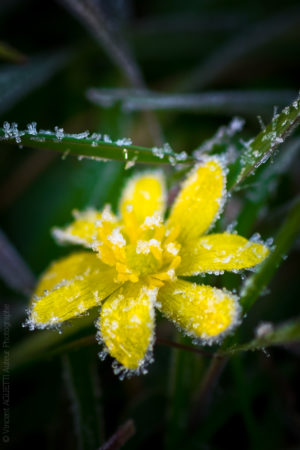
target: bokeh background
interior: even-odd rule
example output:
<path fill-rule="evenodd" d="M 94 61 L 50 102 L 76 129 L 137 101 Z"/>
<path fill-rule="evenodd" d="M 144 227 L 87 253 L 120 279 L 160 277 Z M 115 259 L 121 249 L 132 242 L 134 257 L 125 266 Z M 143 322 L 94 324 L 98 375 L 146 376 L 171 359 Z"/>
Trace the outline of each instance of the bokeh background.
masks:
<path fill-rule="evenodd" d="M 9 442 L 3 442 L 4 448 L 97 449 L 129 419 L 133 420 L 136 432 L 124 445 L 124 449 L 162 449 L 207 450 L 236 449 L 300 449 L 299 374 L 299 343 L 234 356 L 215 377 L 203 396 L 203 383 L 212 357 L 165 345 L 166 341 L 191 346 L 190 340 L 179 335 L 171 324 L 157 316 L 157 343 L 154 349 L 155 360 L 146 375 L 120 381 L 111 369 L 111 360 L 100 361 L 92 323 L 72 335 L 49 333 L 47 347 L 41 333 L 22 328 L 34 281 L 53 259 L 70 252 L 70 248 L 56 245 L 49 232 L 53 226 L 61 226 L 71 221 L 71 211 L 111 203 L 115 209 L 125 180 L 141 166 L 126 168 L 124 162 L 102 162 L 78 158 L 49 151 L 13 146 L 0 142 L 0 173 L 1 265 L 0 296 L 3 309 L 9 304 L 9 343 L 12 360 L 10 369 Z M 300 10 L 298 1 L 275 2 L 271 1 L 175 0 L 135 2 L 128 0 L 63 0 L 59 1 L 1 0 L 0 8 L 0 121 L 18 122 L 20 130 L 33 121 L 42 129 L 64 128 L 69 133 L 88 131 L 108 134 L 114 139 L 130 137 L 135 144 L 153 147 L 167 141 L 175 151 L 190 153 L 213 137 L 218 152 L 225 151 L 233 157 L 242 142 L 259 133 L 262 122 L 269 123 L 276 107 L 283 107 L 295 98 L 299 90 L 300 68 Z M 299 130 L 261 170 L 260 185 L 254 177 L 231 198 L 219 227 L 223 229 L 238 218 L 237 230 L 247 237 L 258 231 L 264 239 L 275 236 L 299 190 L 300 181 L 299 148 Z M 271 284 L 248 314 L 239 332 L 241 342 L 250 341 L 261 322 L 281 323 L 299 315 L 299 239 L 276 274 Z M 217 131 L 235 116 L 245 119 L 244 129 L 239 135 L 227 136 L 219 142 Z M 248 273 L 209 278 L 213 284 L 239 289 Z M 173 198 L 181 174 L 173 168 L 164 166 Z M 34 333 L 38 336 L 29 347 L 21 347 Z"/>

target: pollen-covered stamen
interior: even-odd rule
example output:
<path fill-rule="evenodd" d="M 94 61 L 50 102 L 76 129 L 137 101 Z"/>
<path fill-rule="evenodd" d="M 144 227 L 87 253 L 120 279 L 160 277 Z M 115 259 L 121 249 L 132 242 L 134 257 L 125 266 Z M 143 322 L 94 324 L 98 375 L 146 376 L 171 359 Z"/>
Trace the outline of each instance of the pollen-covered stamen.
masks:
<path fill-rule="evenodd" d="M 136 253 L 138 254 L 142 254 L 147 255 L 151 253 L 159 263 L 162 259 L 162 253 L 163 251 L 161 247 L 161 243 L 159 240 L 155 239 L 151 239 L 147 241 L 145 240 L 140 240 L 137 242 L 136 249 Z"/>
<path fill-rule="evenodd" d="M 111 242 L 113 247 L 117 247 L 120 248 L 125 246 L 126 245 L 126 241 L 120 231 L 121 227 L 117 227 L 113 229 L 111 234 L 107 236 L 107 240 Z"/>
<path fill-rule="evenodd" d="M 176 279 L 176 268 L 180 265 L 181 259 L 179 255 L 180 249 L 181 247 L 179 243 L 175 241 L 170 241 L 178 235 L 178 229 L 166 230 L 164 226 L 164 237 L 161 245 L 162 247 L 162 254 L 160 270 L 159 270 L 154 274 L 152 274 L 151 279 L 152 284 L 156 286 L 161 286 L 167 281 L 172 281 Z"/>
<path fill-rule="evenodd" d="M 108 214 L 97 223 L 98 227 L 97 233 L 98 239 L 95 243 L 94 248 L 103 262 L 108 265 L 116 268 L 117 275 L 115 281 L 120 282 L 130 281 L 135 283 L 143 277 L 148 284 L 155 286 L 162 286 L 164 282 L 176 279 L 176 270 L 180 263 L 181 259 L 179 255 L 180 250 L 180 246 L 175 239 L 178 234 L 176 227 L 167 230 L 159 214 L 154 212 L 153 216 L 147 216 L 142 224 L 136 227 L 134 236 L 127 233 L 128 227 L 115 221 L 112 221 Z"/>
<path fill-rule="evenodd" d="M 106 264 L 112 266 L 116 266 L 117 263 L 121 263 L 126 264 L 125 251 L 126 244 L 126 240 L 121 231 L 121 226 L 115 226 L 115 223 L 108 220 L 102 220 L 98 222 L 98 236 L 99 240 L 96 244 L 94 249 L 98 252 L 100 259 Z"/>
<path fill-rule="evenodd" d="M 158 212 L 156 212 L 151 216 L 147 216 L 144 221 L 144 222 L 141 227 L 141 230 L 156 230 L 161 227 L 163 227 L 163 222 L 162 218 Z"/>

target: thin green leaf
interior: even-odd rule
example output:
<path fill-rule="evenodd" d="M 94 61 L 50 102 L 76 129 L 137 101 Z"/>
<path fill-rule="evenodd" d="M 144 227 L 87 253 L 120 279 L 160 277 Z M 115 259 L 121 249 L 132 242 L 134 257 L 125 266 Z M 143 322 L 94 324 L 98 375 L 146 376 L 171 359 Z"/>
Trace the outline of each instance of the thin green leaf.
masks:
<path fill-rule="evenodd" d="M 17 292 L 27 295 L 31 294 L 35 284 L 35 280 L 34 276 L 29 267 L 21 256 L 17 250 L 2 231 L 0 228 L 0 277 L 7 285 Z"/>
<path fill-rule="evenodd" d="M 254 224 L 260 211 L 265 208 L 268 214 L 269 209 L 266 209 L 266 204 L 270 198 L 274 198 L 274 194 L 276 194 L 279 182 L 290 167 L 300 149 L 300 137 L 296 137 L 291 139 L 285 144 L 280 153 L 274 160 L 274 164 L 262 165 L 251 178 L 251 184 L 248 185 L 244 192 L 245 198 L 247 202 L 247 206 L 242 209 L 237 219 L 237 225 L 236 229 L 239 234 L 247 236 L 252 232 Z"/>
<path fill-rule="evenodd" d="M 244 311 L 248 311 L 268 284 L 275 273 L 283 258 L 289 250 L 300 229 L 300 198 L 297 199 L 286 220 L 280 229 L 274 241 L 274 248 L 269 255 L 260 265 L 255 273 L 246 280 L 241 292 L 240 302 Z"/>
<path fill-rule="evenodd" d="M 265 333 L 263 333 L 251 341 L 245 344 L 239 345 L 234 345 L 222 351 L 222 354 L 231 355 L 238 353 L 247 351 L 262 350 L 268 347 L 273 346 L 284 345 L 300 341 L 300 319 L 297 319 L 284 323 L 278 326 L 274 329 L 270 326 Z"/>
<path fill-rule="evenodd" d="M 250 175 L 262 164 L 268 161 L 278 146 L 283 143 L 288 136 L 296 129 L 300 122 L 300 97 L 298 97 L 292 104 L 284 108 L 280 114 L 276 114 L 266 128 L 260 132 L 257 137 L 244 144 L 245 150 L 240 157 L 232 170 L 228 188 L 233 189 Z"/>
<path fill-rule="evenodd" d="M 166 434 L 166 449 L 171 449 L 184 447 L 183 438 L 188 427 L 190 405 L 195 386 L 195 380 L 198 384 L 199 370 L 202 364 L 201 361 L 195 354 L 177 349 L 175 349 L 172 355 L 172 359 L 170 369 L 170 406 L 168 412 Z M 183 344 L 187 342 L 187 338 L 179 335 L 177 337 L 178 342 Z"/>
<path fill-rule="evenodd" d="M 140 17 L 136 18 L 134 23 L 130 23 L 130 27 L 127 31 L 137 35 L 140 39 L 141 36 L 150 36 L 153 40 L 158 34 L 163 34 L 164 38 L 167 34 L 176 35 L 183 33 L 185 37 L 187 33 L 197 33 L 201 34 L 208 31 L 217 32 L 244 28 L 249 21 L 249 17 L 248 13 L 237 8 L 229 11 L 224 10 L 220 11 L 216 10 L 210 11 L 202 10 L 201 13 L 197 11 L 187 12 L 182 10 L 174 12 L 165 11 L 163 14 L 158 14 Z"/>
<path fill-rule="evenodd" d="M 45 358 L 48 358 L 52 354 L 50 351 L 58 346 L 66 343 L 75 338 L 75 336 L 80 335 L 87 329 L 92 326 L 97 314 L 92 314 L 86 317 L 83 317 L 74 321 L 71 326 L 65 327 L 61 334 L 56 330 L 35 331 L 29 336 L 25 338 L 17 344 L 11 349 L 10 362 L 10 367 L 11 371 L 17 371 L 27 367 Z"/>
<path fill-rule="evenodd" d="M 268 112 L 275 104 L 283 106 L 295 97 L 295 92 L 289 90 L 231 91 L 214 91 L 202 93 L 182 94 L 174 94 L 135 89 L 98 89 L 92 88 L 87 91 L 87 98 L 94 103 L 103 107 L 111 107 L 120 101 L 124 111 L 159 110 L 192 111 L 205 114 L 224 114 L 228 115 L 237 114 L 253 114 L 257 115 L 257 111 L 264 112 Z"/>
<path fill-rule="evenodd" d="M 129 419 L 117 429 L 115 433 L 101 446 L 99 450 L 119 450 L 125 444 L 126 444 L 129 439 L 134 435 L 136 431 L 135 424 L 132 419 Z"/>
<path fill-rule="evenodd" d="M 127 167 L 130 167 L 137 162 L 145 163 L 168 164 L 172 164 L 195 161 L 184 152 L 180 153 L 175 153 L 167 143 L 161 148 L 156 147 L 152 148 L 132 145 L 130 139 L 120 139 L 114 142 L 106 135 L 102 136 L 95 133 L 90 135 L 88 131 L 78 134 L 72 134 L 64 133 L 63 129 L 56 128 L 54 132 L 46 130 L 37 131 L 35 123 L 29 124 L 27 130 L 19 131 L 15 123 L 11 125 L 6 122 L 0 130 L 0 140 L 8 143 L 28 146 L 30 147 L 57 151 L 61 152 L 65 155 L 75 155 L 100 160 L 114 160 L 126 162 Z"/>
<path fill-rule="evenodd" d="M 71 401 L 75 432 L 77 436 L 77 448 L 80 450 L 95 450 L 100 444 L 103 439 L 102 420 L 100 406 L 100 391 L 95 368 L 95 358 L 85 348 L 66 354 L 63 359 L 63 363 L 66 386 Z"/>
<path fill-rule="evenodd" d="M 68 61 L 70 54 L 64 51 L 53 53 L 45 56 L 33 57 L 28 63 L 21 66 L 10 66 L 2 67 L 0 71 L 0 114 L 2 114 L 33 90 L 39 87 L 49 79 L 53 75 Z"/>
<path fill-rule="evenodd" d="M 286 34 L 299 26 L 299 7 L 296 5 L 276 13 L 261 21 L 242 28 L 242 31 L 237 33 L 232 37 L 222 42 L 221 46 L 210 52 L 206 59 L 202 60 L 198 67 L 194 68 L 176 87 L 181 90 L 201 89 L 221 78 L 230 69 L 235 68 L 240 71 L 245 57 L 273 41 L 277 38 Z"/>
<path fill-rule="evenodd" d="M 110 18 L 106 10 L 100 2 L 96 4 L 92 1 L 82 2 L 71 0 L 64 0 L 60 2 L 76 16 L 79 20 L 100 45 L 115 65 L 120 69 L 131 85 L 137 88 L 146 88 L 146 86 L 143 75 L 138 63 L 135 58 L 134 54 L 130 51 L 130 47 L 126 41 L 126 36 L 120 33 L 120 29 L 116 33 L 115 22 L 115 13 Z M 162 132 L 160 125 L 155 116 L 151 113 L 146 113 L 145 116 L 148 126 L 150 132 L 156 145 L 160 145 L 163 141 L 162 136 Z"/>
<path fill-rule="evenodd" d="M 253 413 L 251 405 L 251 391 L 247 389 L 248 385 L 247 374 L 244 362 L 239 354 L 230 360 L 231 371 L 234 384 L 235 390 L 237 394 L 237 401 L 247 432 L 247 441 L 249 441 L 249 449 L 257 450 L 262 448 L 262 443 L 260 437 L 259 427 L 258 422 L 256 418 Z"/>

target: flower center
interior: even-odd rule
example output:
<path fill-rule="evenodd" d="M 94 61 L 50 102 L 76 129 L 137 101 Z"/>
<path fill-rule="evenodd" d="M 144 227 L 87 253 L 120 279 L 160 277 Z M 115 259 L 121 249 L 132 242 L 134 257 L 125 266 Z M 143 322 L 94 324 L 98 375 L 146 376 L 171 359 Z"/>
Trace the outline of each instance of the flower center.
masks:
<path fill-rule="evenodd" d="M 154 216 L 146 217 L 145 221 L 141 224 L 131 222 L 129 227 L 127 223 L 122 224 L 118 222 L 111 216 L 103 217 L 99 223 L 98 233 L 99 239 L 96 244 L 96 248 L 100 258 L 104 263 L 116 268 L 116 281 L 121 282 L 129 281 L 136 282 L 142 278 L 146 283 L 152 287 L 161 287 L 166 281 L 175 279 L 175 271 L 180 263 L 181 259 L 179 255 L 180 245 L 176 240 L 178 232 L 175 228 L 167 229 L 159 216 L 156 213 Z"/>

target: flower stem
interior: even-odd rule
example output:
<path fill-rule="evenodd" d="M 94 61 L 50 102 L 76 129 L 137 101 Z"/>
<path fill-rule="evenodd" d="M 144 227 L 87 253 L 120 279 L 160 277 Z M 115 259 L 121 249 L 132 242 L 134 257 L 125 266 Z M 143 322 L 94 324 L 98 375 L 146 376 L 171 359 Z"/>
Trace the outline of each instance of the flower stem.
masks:
<path fill-rule="evenodd" d="M 213 397 L 213 393 L 215 388 L 226 365 L 229 359 L 228 357 L 220 357 L 212 359 L 205 374 L 203 378 L 198 392 L 195 397 L 194 404 L 194 408 L 192 413 L 191 426 L 193 428 L 206 416 L 209 410 Z"/>
<path fill-rule="evenodd" d="M 195 353 L 199 355 L 210 356 L 208 357 L 217 358 L 222 358 L 217 353 L 213 353 L 208 351 L 180 343 L 179 342 L 171 341 L 163 339 L 157 339 L 156 342 L 159 345 L 168 346 L 183 350 L 184 350 Z"/>

